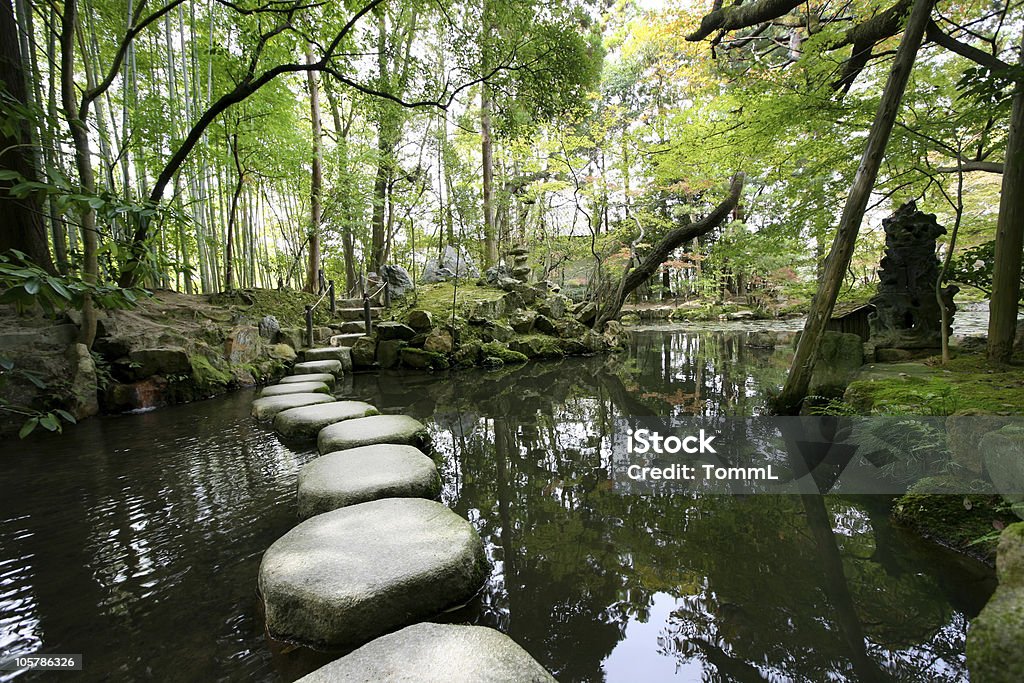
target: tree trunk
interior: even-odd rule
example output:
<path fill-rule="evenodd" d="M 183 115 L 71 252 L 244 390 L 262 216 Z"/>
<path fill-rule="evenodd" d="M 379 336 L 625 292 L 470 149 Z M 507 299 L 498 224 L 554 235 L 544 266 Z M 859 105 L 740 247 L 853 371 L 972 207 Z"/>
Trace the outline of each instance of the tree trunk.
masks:
<path fill-rule="evenodd" d="M 481 89 L 481 119 L 482 175 L 483 185 L 482 194 L 484 225 L 484 269 L 489 268 L 497 263 L 497 255 L 493 185 L 493 150 L 491 124 L 491 95 L 489 86 L 484 82 Z"/>
<path fill-rule="evenodd" d="M 929 18 L 933 0 L 915 0 L 908 22 L 880 101 L 877 113 L 868 136 L 866 146 L 840 221 L 817 291 L 813 297 L 810 310 L 783 390 L 774 402 L 774 409 L 781 414 L 797 414 L 806 396 L 822 336 L 829 320 L 851 259 L 859 230 L 919 47 Z"/>
<path fill-rule="evenodd" d="M 72 135 L 76 166 L 82 191 L 87 196 L 95 193 L 95 182 L 91 161 L 92 157 L 87 128 L 84 119 L 88 115 L 84 105 L 80 110 L 77 100 L 77 89 L 74 79 L 74 42 L 76 26 L 78 21 L 77 0 L 66 0 L 61 21 L 61 84 L 64 113 Z M 99 277 L 98 257 L 98 242 L 95 210 L 87 204 L 81 209 L 80 226 L 82 236 L 84 261 L 82 274 L 84 283 L 97 284 Z M 79 332 L 79 342 L 91 348 L 96 336 L 96 315 L 91 295 L 87 291 L 83 297 L 81 326 Z"/>
<path fill-rule="evenodd" d="M 231 291 L 234 287 L 234 246 L 233 242 L 239 199 L 243 188 L 244 176 L 240 161 L 238 146 L 238 134 L 234 132 L 230 145 L 230 149 L 236 170 L 237 178 L 231 202 L 227 223 L 225 242 L 225 291 Z"/>
<path fill-rule="evenodd" d="M 990 361 L 1001 363 L 1009 362 L 1013 349 L 1020 292 L 1020 279 L 1024 241 L 1024 82 L 1018 81 L 1012 104 L 1012 111 L 1002 181 L 995 250 L 995 256 L 988 331 L 987 354 Z M 1020 62 L 1024 66 L 1024 44 L 1023 42 Z"/>
<path fill-rule="evenodd" d="M 7 190 L 14 182 L 3 181 L 0 185 L 0 213 L 4 218 L 0 223 L 0 252 L 14 248 L 25 253 L 31 261 L 48 272 L 56 273 L 49 252 L 41 204 L 32 196 L 21 199 L 11 196 Z M 31 105 L 26 88 L 27 63 L 19 48 L 18 29 L 11 0 L 1 0 L 0 5 L 0 79 L 8 96 L 23 105 Z M 28 125 L 26 120 L 14 135 L 0 134 L 0 168 L 14 170 L 27 180 L 36 181 L 37 176 Z"/>
<path fill-rule="evenodd" d="M 705 218 L 674 229 L 664 236 L 638 265 L 625 273 L 608 301 L 601 303 L 594 324 L 594 330 L 601 330 L 606 322 L 617 317 L 628 295 L 647 281 L 668 258 L 675 249 L 701 235 L 708 233 L 728 218 L 734 207 L 738 204 L 743 188 L 745 177 L 744 173 L 738 173 L 731 179 L 729 196 L 724 200 Z"/>
<path fill-rule="evenodd" d="M 319 98 L 319 79 L 316 70 L 307 71 L 309 91 L 313 149 L 311 183 L 311 223 L 310 227 L 307 275 L 307 291 L 317 294 L 319 281 L 320 263 L 320 233 L 322 213 L 321 201 L 323 180 L 322 171 L 323 156 L 322 149 L 322 128 Z M 306 63 L 312 65 L 315 61 L 311 48 L 307 43 L 306 50 Z"/>

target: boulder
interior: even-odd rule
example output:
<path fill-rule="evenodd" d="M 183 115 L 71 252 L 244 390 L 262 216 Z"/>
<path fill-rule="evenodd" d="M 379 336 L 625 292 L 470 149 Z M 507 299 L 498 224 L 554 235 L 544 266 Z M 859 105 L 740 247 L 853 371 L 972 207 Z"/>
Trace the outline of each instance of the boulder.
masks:
<path fill-rule="evenodd" d="M 377 324 L 375 328 L 377 338 L 382 341 L 395 340 L 408 341 L 416 336 L 416 331 L 412 328 L 405 324 L 393 321 L 385 321 Z"/>
<path fill-rule="evenodd" d="M 394 368 L 398 366 L 401 352 L 409 343 L 402 340 L 385 340 L 379 342 L 377 346 L 377 359 L 378 365 L 382 368 Z"/>
<path fill-rule="evenodd" d="M 511 280 L 511 269 L 503 265 L 497 265 L 489 268 L 484 272 L 483 278 L 486 284 L 497 285 L 501 279 Z"/>
<path fill-rule="evenodd" d="M 275 396 L 280 396 L 289 394 L 312 393 L 319 393 L 330 394 L 330 389 L 327 384 L 320 382 L 302 382 L 300 383 L 292 383 L 280 384 L 264 387 L 260 393 L 260 397 Z"/>
<path fill-rule="evenodd" d="M 351 348 L 351 355 L 354 367 L 371 367 L 375 364 L 377 343 L 375 339 L 371 337 L 361 337 Z"/>
<path fill-rule="evenodd" d="M 311 373 L 309 374 L 304 374 L 287 376 L 279 380 L 278 384 L 287 384 L 305 382 L 321 382 L 326 384 L 330 387 L 334 386 L 336 382 L 336 378 L 333 374 L 327 373 Z"/>
<path fill-rule="evenodd" d="M 408 623 L 428 618 L 470 599 L 481 588 L 488 571 L 482 541 L 473 526 L 439 502 L 413 498 L 389 498 L 338 509 L 305 520 L 272 544 L 263 557 L 258 576 L 258 589 L 263 601 L 268 634 L 275 639 L 326 649 L 355 646 Z"/>
<path fill-rule="evenodd" d="M 431 258 L 425 263 L 421 283 L 433 283 L 445 281 L 454 278 L 479 278 L 479 272 L 472 258 L 464 248 L 456 249 L 448 244 L 439 258 Z"/>
<path fill-rule="evenodd" d="M 266 315 L 258 322 L 258 331 L 261 337 L 265 338 L 268 341 L 273 342 L 281 328 L 279 323 L 276 317 L 272 315 Z"/>
<path fill-rule="evenodd" d="M 293 369 L 295 374 L 314 374 L 327 373 L 335 375 L 336 377 L 342 375 L 343 371 L 343 367 L 341 361 L 335 360 L 320 360 L 316 361 L 308 361 L 296 364 Z"/>
<path fill-rule="evenodd" d="M 550 318 L 557 319 L 561 318 L 565 315 L 567 308 L 567 299 L 559 295 L 550 295 L 536 306 L 539 313 Z"/>
<path fill-rule="evenodd" d="M 318 449 L 320 453 L 325 453 L 357 447 L 384 443 L 413 445 L 426 450 L 429 440 L 429 435 L 423 424 L 411 417 L 404 415 L 379 415 L 349 420 L 322 428 L 318 436 Z"/>
<path fill-rule="evenodd" d="M 380 275 L 388 284 L 390 295 L 396 297 L 402 297 L 414 288 L 414 284 L 407 270 L 401 266 L 384 264 L 380 268 Z"/>
<path fill-rule="evenodd" d="M 998 587 L 982 611 L 971 622 L 966 645 L 967 663 L 971 680 L 983 683 L 1015 683 L 1024 680 L 1024 521 L 1006 527 L 1000 535 L 996 560 Z"/>
<path fill-rule="evenodd" d="M 433 328 L 432 314 L 428 311 L 420 309 L 415 309 L 408 312 L 405 317 L 406 324 L 416 332 L 428 332 Z"/>
<path fill-rule="evenodd" d="M 353 367 L 351 351 L 350 347 L 331 347 L 308 349 L 303 352 L 303 361 L 336 360 L 341 363 L 343 372 L 351 372 Z"/>
<path fill-rule="evenodd" d="M 985 469 L 994 488 L 1002 495 L 1003 499 L 1012 505 L 1018 516 L 1022 516 L 1020 503 L 1024 502 L 1024 418 L 1003 418 L 1004 423 L 1009 420 L 1013 422 L 995 431 L 989 432 L 980 441 L 979 449 L 983 456 Z"/>
<path fill-rule="evenodd" d="M 249 363 L 256 359 L 262 353 L 262 339 L 257 328 L 250 326 L 240 326 L 231 330 L 224 342 L 224 357 L 230 364 L 238 364 Z"/>
<path fill-rule="evenodd" d="M 542 334 L 556 336 L 558 331 L 552 320 L 545 315 L 541 314 L 536 317 L 533 326 L 536 331 Z"/>
<path fill-rule="evenodd" d="M 297 683 L 335 683 L 361 681 L 388 681 L 394 683 L 555 683 L 555 678 L 509 637 L 488 627 L 448 624 L 420 623 L 379 638 L 300 679 Z"/>
<path fill-rule="evenodd" d="M 758 331 L 748 334 L 745 345 L 753 348 L 774 349 L 776 345 L 775 337 L 770 332 Z"/>
<path fill-rule="evenodd" d="M 305 341 L 305 330 L 300 328 L 281 328 L 275 336 L 274 343 L 280 343 L 287 344 L 294 349 L 302 348 L 306 346 Z"/>
<path fill-rule="evenodd" d="M 437 499 L 441 490 L 440 476 L 433 461 L 416 448 L 408 445 L 379 444 L 330 453 L 312 461 L 301 468 L 298 478 L 298 513 L 300 520 L 340 508 L 385 498 L 418 498 Z M 294 410 L 322 409 L 336 404 Z"/>
<path fill-rule="evenodd" d="M 271 345 L 268 349 L 268 354 L 270 358 L 290 362 L 294 361 L 297 357 L 295 349 L 287 344 L 280 343 Z"/>
<path fill-rule="evenodd" d="M 367 403 L 355 401 L 336 401 L 336 402 L 292 408 L 278 413 L 274 416 L 273 427 L 278 433 L 287 438 L 315 438 L 321 429 L 329 425 L 344 421 L 379 414 L 375 407 Z"/>
<path fill-rule="evenodd" d="M 511 340 L 515 335 L 515 331 L 508 325 L 499 322 L 490 327 L 484 335 L 486 341 L 507 342 Z"/>
<path fill-rule="evenodd" d="M 357 333 L 361 334 L 365 334 L 365 321 L 361 320 L 354 320 L 350 321 L 345 321 L 336 327 L 343 334 L 353 334 Z"/>
<path fill-rule="evenodd" d="M 97 374 L 94 360 L 88 349 L 84 344 L 75 343 L 68 346 L 66 354 L 71 373 L 69 392 L 67 407 L 68 411 L 78 420 L 96 415 L 99 411 Z"/>
<path fill-rule="evenodd" d="M 521 334 L 530 334 L 537 317 L 537 312 L 529 310 L 518 310 L 509 316 L 509 324 L 516 333 Z"/>
<path fill-rule="evenodd" d="M 422 370 L 430 369 L 433 370 L 441 370 L 449 368 L 451 366 L 444 355 L 422 349 L 412 348 L 405 348 L 401 350 L 400 356 L 402 364 L 410 368 Z"/>
<path fill-rule="evenodd" d="M 584 302 L 577 306 L 574 312 L 577 320 L 584 325 L 590 325 L 597 315 L 597 307 L 595 303 L 591 302 Z"/>
<path fill-rule="evenodd" d="M 302 393 L 263 397 L 254 400 L 251 409 L 251 415 L 259 420 L 270 420 L 278 413 L 284 410 L 304 406 L 325 403 L 334 402 L 335 398 L 331 395 L 320 393 Z"/>
<path fill-rule="evenodd" d="M 946 418 L 945 424 L 948 446 L 952 461 L 958 464 L 975 476 L 980 476 L 984 468 L 983 453 L 980 447 L 981 440 L 987 433 L 997 430 L 1006 424 L 1006 419 L 986 413 L 977 409 L 965 409 L 954 413 Z"/>
<path fill-rule="evenodd" d="M 452 335 L 445 331 L 439 330 L 435 330 L 428 335 L 424 342 L 423 347 L 425 351 L 441 354 L 447 354 L 452 352 L 453 348 L 453 342 Z"/>
<path fill-rule="evenodd" d="M 616 348 L 623 346 L 627 338 L 627 334 L 622 324 L 616 320 L 610 320 L 605 323 L 603 336 L 609 347 Z"/>
<path fill-rule="evenodd" d="M 584 335 L 589 330 L 586 326 L 574 319 L 567 319 L 569 320 L 559 321 L 556 325 L 560 337 L 564 339 L 575 339 Z"/>

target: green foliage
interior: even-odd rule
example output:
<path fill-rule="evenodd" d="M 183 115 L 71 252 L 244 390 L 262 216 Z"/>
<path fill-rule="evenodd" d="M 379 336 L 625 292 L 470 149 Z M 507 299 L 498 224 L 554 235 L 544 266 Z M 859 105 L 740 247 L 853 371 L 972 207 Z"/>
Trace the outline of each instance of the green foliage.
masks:
<path fill-rule="evenodd" d="M 19 432 L 19 438 L 25 438 L 39 427 L 47 431 L 61 433 L 63 428 L 62 421 L 72 424 L 76 423 L 74 416 L 65 410 L 57 408 L 47 411 L 37 410 L 14 404 L 0 397 L 0 411 L 15 414 L 26 418 Z M 0 355 L 0 386 L 4 385 L 11 378 L 17 376 L 27 380 L 40 390 L 46 390 L 50 387 L 35 373 L 15 366 L 15 362 Z"/>
<path fill-rule="evenodd" d="M 133 305 L 139 297 L 149 295 L 148 291 L 138 288 L 121 288 L 115 285 L 87 283 L 76 277 L 52 275 L 31 263 L 22 252 L 0 253 L 0 303 L 13 304 L 20 313 L 38 304 L 45 312 L 51 315 L 68 308 L 81 309 L 84 295 L 90 295 L 95 303 L 102 308 L 127 308 Z"/>
<path fill-rule="evenodd" d="M 991 292 L 992 282 L 995 260 L 995 241 L 993 240 L 967 249 L 955 255 L 952 261 L 948 280 L 957 283 L 973 287 L 987 294 Z M 1022 287 L 1020 301 L 1024 304 L 1024 268 L 1022 268 L 1021 277 Z"/>

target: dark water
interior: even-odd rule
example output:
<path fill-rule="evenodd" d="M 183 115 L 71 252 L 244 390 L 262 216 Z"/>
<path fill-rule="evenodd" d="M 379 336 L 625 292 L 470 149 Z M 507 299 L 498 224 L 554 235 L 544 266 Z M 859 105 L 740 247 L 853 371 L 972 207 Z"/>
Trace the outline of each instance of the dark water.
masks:
<path fill-rule="evenodd" d="M 508 633 L 563 681 L 964 680 L 965 629 L 993 588 L 989 571 L 925 545 L 887 524 L 884 500 L 782 496 L 626 497 L 613 491 L 609 481 L 611 419 L 620 414 L 752 414 L 761 410 L 765 388 L 782 384 L 789 352 L 746 348 L 744 331 L 683 333 L 660 330 L 635 334 L 630 352 L 613 358 L 576 359 L 487 373 L 359 375 L 342 392 L 371 402 L 386 412 L 406 412 L 425 420 L 434 432 L 447 503 L 478 526 L 495 566 L 480 599 L 451 617 L 497 627 Z M 286 680 L 296 672 L 290 656 L 270 653 L 254 591 L 260 555 L 294 523 L 296 471 L 314 453 L 285 446 L 247 416 L 252 391 L 141 415 L 89 421 L 64 436 L 6 443 L 0 466 L 0 652 L 85 653 L 83 673 L 49 675 L 58 680 Z"/>

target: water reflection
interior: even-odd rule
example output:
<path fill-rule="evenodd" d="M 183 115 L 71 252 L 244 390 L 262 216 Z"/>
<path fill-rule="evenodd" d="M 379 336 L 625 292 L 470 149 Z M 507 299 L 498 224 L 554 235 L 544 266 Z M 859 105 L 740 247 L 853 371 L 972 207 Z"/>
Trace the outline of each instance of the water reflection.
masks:
<path fill-rule="evenodd" d="M 783 339 L 775 350 L 750 348 L 743 334 L 668 335 L 652 332 L 635 335 L 628 355 L 614 359 L 571 360 L 509 372 L 462 374 L 450 385 L 422 384 L 405 391 L 393 375 L 355 383 L 354 392 L 391 410 L 411 412 L 431 422 L 442 459 L 445 501 L 477 524 L 495 561 L 495 572 L 472 618 L 507 632 L 563 681 L 646 680 L 749 680 L 952 681 L 965 679 L 964 642 L 968 618 L 976 613 L 991 589 L 991 577 L 983 569 L 933 551 L 888 526 L 884 500 L 783 496 L 623 496 L 611 489 L 611 420 L 620 415 L 725 415 L 758 413 L 768 389 L 780 385 L 789 362 L 789 347 Z"/>
<path fill-rule="evenodd" d="M 477 602 L 451 617 L 494 626 L 507 632 L 563 681 L 820 680 L 956 680 L 964 678 L 963 643 L 967 625 L 992 589 L 989 573 L 923 546 L 886 524 L 885 500 L 799 497 L 623 496 L 611 490 L 611 426 L 617 415 L 725 415 L 758 413 L 767 389 L 781 384 L 791 352 L 783 339 L 774 350 L 748 347 L 745 332 L 683 334 L 654 331 L 635 335 L 628 352 L 612 358 L 577 359 L 485 373 L 359 375 L 343 389 L 344 395 L 370 401 L 388 412 L 408 412 L 426 421 L 434 432 L 446 503 L 475 523 L 496 569 Z M 0 463 L 0 649 L 5 653 L 84 653 L 85 671 L 67 680 L 290 680 L 303 672 L 268 647 L 253 588 L 262 551 L 295 523 L 295 471 L 314 454 L 285 446 L 247 416 L 252 394 L 240 395 L 123 418 L 89 421 L 59 439 L 42 435 L 8 449 Z"/>

